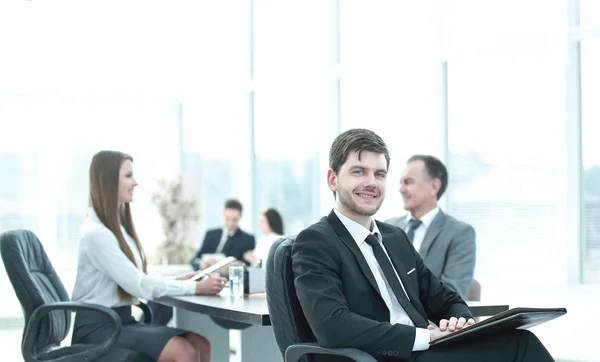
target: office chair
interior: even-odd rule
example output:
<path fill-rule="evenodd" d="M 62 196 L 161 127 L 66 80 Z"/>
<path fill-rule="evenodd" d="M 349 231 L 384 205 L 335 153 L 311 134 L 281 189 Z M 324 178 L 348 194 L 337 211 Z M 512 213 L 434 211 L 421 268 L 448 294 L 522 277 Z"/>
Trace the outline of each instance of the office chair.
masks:
<path fill-rule="evenodd" d="M 277 343 L 286 362 L 307 361 L 308 356 L 314 354 L 321 354 L 342 356 L 358 362 L 376 362 L 375 358 L 361 350 L 350 348 L 326 348 L 315 343 L 316 339 L 305 318 L 296 294 L 292 269 L 291 251 L 295 236 L 280 238 L 271 246 L 266 266 L 266 290 L 267 300 L 270 317 Z"/>
<path fill-rule="evenodd" d="M 468 301 L 481 301 L 481 284 L 475 279 L 473 279 L 468 288 L 466 299 Z M 480 316 L 475 316 L 477 317 L 474 317 L 475 322 L 479 322 L 481 320 Z"/>
<path fill-rule="evenodd" d="M 475 279 L 473 279 L 468 288 L 466 299 L 466 300 L 471 301 L 481 301 L 481 284 Z"/>
<path fill-rule="evenodd" d="M 25 323 L 21 346 L 22 354 L 25 362 L 72 362 L 87 361 L 110 362 L 118 361 L 137 362 L 152 362 L 150 358 L 135 351 L 113 347 L 120 332 L 121 320 L 117 313 L 111 309 L 100 305 L 70 302 L 70 298 L 47 256 L 41 243 L 33 232 L 25 230 L 15 230 L 0 234 L 0 252 L 7 274 L 22 307 Z M 71 325 L 71 311 L 90 310 L 106 313 L 114 324 L 114 331 L 110 338 L 99 345 L 77 344 L 61 348 L 60 344 L 67 335 Z"/>

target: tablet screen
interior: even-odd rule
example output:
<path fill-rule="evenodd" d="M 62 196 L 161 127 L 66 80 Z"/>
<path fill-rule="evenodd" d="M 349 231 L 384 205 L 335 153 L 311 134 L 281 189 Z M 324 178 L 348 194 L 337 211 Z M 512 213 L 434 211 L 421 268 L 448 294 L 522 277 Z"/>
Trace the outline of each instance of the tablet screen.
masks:
<path fill-rule="evenodd" d="M 189 280 L 197 281 L 209 274 L 213 273 L 217 271 L 221 268 L 236 260 L 236 258 L 234 257 L 228 257 L 224 259 L 220 261 L 219 261 L 203 270 L 202 271 L 191 278 Z"/>

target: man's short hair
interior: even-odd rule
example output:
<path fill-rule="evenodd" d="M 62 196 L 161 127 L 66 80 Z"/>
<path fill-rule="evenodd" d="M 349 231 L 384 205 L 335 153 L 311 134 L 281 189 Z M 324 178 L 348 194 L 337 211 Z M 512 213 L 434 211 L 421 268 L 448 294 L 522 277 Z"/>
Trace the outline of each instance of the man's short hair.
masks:
<path fill-rule="evenodd" d="M 238 200 L 234 199 L 230 199 L 225 202 L 225 209 L 233 209 L 237 210 L 242 214 L 243 209 L 242 205 Z"/>
<path fill-rule="evenodd" d="M 384 154 L 387 162 L 386 168 L 389 168 L 390 158 L 387 146 L 380 136 L 369 130 L 357 128 L 346 131 L 337 136 L 332 145 L 330 150 L 329 161 L 329 167 L 337 174 L 351 152 L 358 152 L 359 161 L 362 151 L 369 151 L 380 154 Z"/>
<path fill-rule="evenodd" d="M 407 163 L 418 161 L 423 161 L 425 166 L 425 170 L 428 180 L 432 180 L 435 178 L 439 179 L 441 184 L 440 188 L 437 194 L 438 201 L 442 196 L 447 188 L 449 175 L 445 166 L 440 160 L 433 156 L 429 155 L 413 155 L 408 159 Z"/>
<path fill-rule="evenodd" d="M 347 159 L 349 154 L 354 152 L 358 152 L 358 157 L 360 161 L 362 151 L 368 151 L 380 154 L 384 154 L 386 159 L 386 169 L 389 169 L 390 158 L 387 146 L 381 137 L 369 130 L 357 128 L 348 130 L 342 133 L 335 138 L 330 149 L 329 160 L 329 166 L 337 175 L 340 171 L 341 167 Z M 333 191 L 334 199 L 337 194 Z"/>

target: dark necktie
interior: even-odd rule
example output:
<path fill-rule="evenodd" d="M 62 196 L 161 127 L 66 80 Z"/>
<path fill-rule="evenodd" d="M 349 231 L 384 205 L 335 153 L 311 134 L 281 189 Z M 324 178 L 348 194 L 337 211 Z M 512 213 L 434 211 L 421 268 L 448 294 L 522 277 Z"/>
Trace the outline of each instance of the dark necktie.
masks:
<path fill-rule="evenodd" d="M 377 234 L 370 234 L 365 240 L 373 249 L 374 255 L 383 272 L 386 279 L 392 290 L 396 296 L 398 301 L 416 326 L 422 328 L 427 328 L 428 323 L 417 311 L 411 303 L 404 291 L 397 275 L 388 257 L 382 247 L 376 235 Z"/>
<path fill-rule="evenodd" d="M 220 242 L 219 245 L 217 246 L 217 250 L 214 252 L 217 253 L 221 253 L 226 254 L 225 250 L 231 237 L 232 236 L 228 235 L 227 236 L 225 240 L 222 244 Z"/>
<path fill-rule="evenodd" d="M 414 233 L 417 228 L 421 225 L 422 221 L 418 219 L 411 219 L 407 222 L 409 223 L 409 228 L 407 234 L 408 237 L 412 244 L 413 242 L 414 244 Z"/>

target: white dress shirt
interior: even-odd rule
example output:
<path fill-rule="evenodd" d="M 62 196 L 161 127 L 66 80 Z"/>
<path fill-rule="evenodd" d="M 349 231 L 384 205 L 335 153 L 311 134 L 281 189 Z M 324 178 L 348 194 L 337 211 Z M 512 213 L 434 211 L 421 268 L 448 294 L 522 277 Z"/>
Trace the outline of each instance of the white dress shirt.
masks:
<path fill-rule="evenodd" d="M 121 230 L 136 260 L 135 266 L 121 250 L 116 236 L 99 220 L 92 208 L 90 208 L 86 219 L 81 229 L 82 235 L 80 240 L 76 281 L 72 295 L 72 301 L 98 304 L 108 307 L 116 307 L 132 304 L 139 298 L 151 300 L 165 296 L 188 295 L 195 294 L 197 284 L 193 281 L 175 280 L 143 274 L 142 259 L 135 242 L 126 232 L 121 225 Z M 118 296 L 118 286 L 120 286 L 133 297 L 131 301 L 121 302 Z"/>
<path fill-rule="evenodd" d="M 423 241 L 427 230 L 431 224 L 434 218 L 435 218 L 441 209 L 437 206 L 428 212 L 420 218 L 421 223 L 415 230 L 413 236 L 413 245 L 416 251 L 418 252 Z M 408 222 L 408 220 L 414 220 L 415 218 L 410 213 L 406 224 L 405 231 L 408 232 L 410 225 Z"/>
<path fill-rule="evenodd" d="M 253 253 L 257 259 L 262 260 L 262 265 L 264 266 L 268 257 L 271 245 L 277 240 L 283 236 L 275 233 L 270 233 L 265 235 L 264 235 L 257 239 L 256 246 Z"/>
<path fill-rule="evenodd" d="M 413 322 L 410 318 L 397 299 L 388 282 L 385 278 L 382 270 L 373 253 L 373 249 L 365 240 L 369 234 L 375 234 L 382 243 L 382 237 L 374 220 L 371 220 L 372 228 L 372 232 L 360 224 L 350 219 L 334 209 L 335 213 L 346 228 L 357 244 L 363 255 L 375 279 L 383 299 L 390 312 L 390 323 L 395 324 L 397 323 L 407 325 L 414 326 Z M 429 349 L 430 333 L 427 329 L 420 328 L 416 328 L 415 340 L 413 346 L 413 351 L 422 351 Z M 395 272 L 399 282 L 406 294 L 405 289 L 396 271 Z M 383 244 L 381 246 L 385 253 L 389 256 Z"/>

